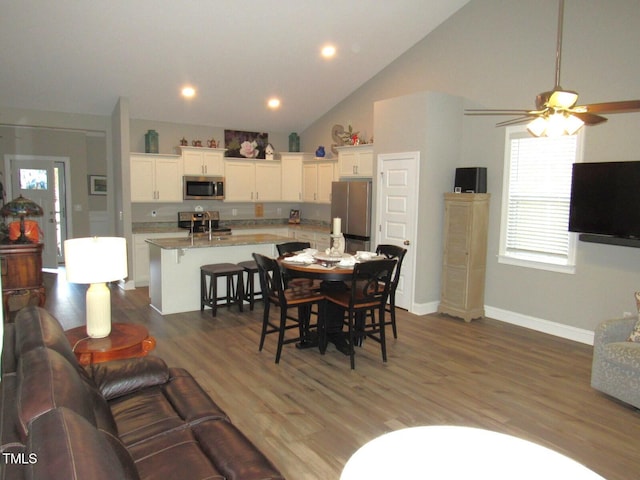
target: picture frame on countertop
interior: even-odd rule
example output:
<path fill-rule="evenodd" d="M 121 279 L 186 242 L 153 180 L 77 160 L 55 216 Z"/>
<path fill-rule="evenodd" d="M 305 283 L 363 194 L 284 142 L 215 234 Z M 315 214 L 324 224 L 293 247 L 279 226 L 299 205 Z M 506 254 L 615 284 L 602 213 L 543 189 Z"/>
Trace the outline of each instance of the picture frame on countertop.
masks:
<path fill-rule="evenodd" d="M 289 220 L 289 224 L 299 224 L 300 222 L 300 211 L 296 209 L 291 209 L 293 210 L 290 210 Z"/>

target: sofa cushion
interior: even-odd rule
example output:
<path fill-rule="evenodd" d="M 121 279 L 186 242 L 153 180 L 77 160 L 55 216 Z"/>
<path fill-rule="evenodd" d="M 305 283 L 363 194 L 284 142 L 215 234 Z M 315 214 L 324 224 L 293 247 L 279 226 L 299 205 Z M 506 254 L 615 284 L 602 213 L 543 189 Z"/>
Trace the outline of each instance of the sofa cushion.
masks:
<path fill-rule="evenodd" d="M 28 465 L 29 473 L 28 478 L 55 480 L 80 480 L 84 479 L 99 480 L 111 480 L 115 479 L 134 480 L 140 478 L 130 455 L 117 438 L 96 429 L 82 417 L 65 408 L 57 408 L 49 411 L 34 419 L 29 426 L 29 436 L 27 440 L 27 454 L 38 460 Z"/>
<path fill-rule="evenodd" d="M 68 361 L 55 351 L 40 346 L 25 353 L 19 357 L 17 374 L 18 378 L 17 404 L 19 424 L 22 435 L 26 437 L 29 422 L 48 411 L 62 406 L 67 407 L 83 417 L 95 426 L 96 422 L 92 402 L 83 382 L 77 371 Z"/>
<path fill-rule="evenodd" d="M 17 387 L 17 376 L 14 374 L 8 374 L 3 376 L 2 382 L 0 384 L 0 452 L 11 451 L 21 451 L 23 446 L 23 437 L 21 432 L 16 423 L 17 413 L 16 397 Z M 0 464 L 4 463 L 0 459 Z"/>
<path fill-rule="evenodd" d="M 116 423 L 120 438 L 128 447 L 170 431 L 183 428 L 188 424 L 211 418 L 221 419 L 227 419 L 226 415 L 204 391 L 190 374 L 181 369 L 170 369 L 170 380 L 164 385 L 147 388 L 131 394 L 113 399 L 108 403 Z"/>
<path fill-rule="evenodd" d="M 162 385 L 169 380 L 169 371 L 164 361 L 158 357 L 151 356 L 140 358 L 116 360 L 93 364 L 86 367 L 91 377 L 103 396 L 108 400 L 134 392 L 150 386 Z"/>
<path fill-rule="evenodd" d="M 75 366 L 78 366 L 77 360 L 60 324 L 55 317 L 50 314 L 43 308 L 34 306 L 30 306 L 20 310 L 15 319 L 16 335 L 16 343 L 15 350 L 18 357 L 31 350 L 43 346 L 54 350 L 64 357 L 70 363 Z"/>
<path fill-rule="evenodd" d="M 169 432 L 165 435 L 158 436 L 128 448 L 133 458 L 141 480 L 194 478 L 195 479 L 227 479 L 224 475 L 216 469 L 214 465 L 200 447 L 197 440 L 189 429 L 184 428 Z"/>
<path fill-rule="evenodd" d="M 3 323 L 3 334 L 2 353 L 1 358 L 2 366 L 1 370 L 3 375 L 7 373 L 15 373 L 17 364 L 15 350 L 15 323 Z"/>
<path fill-rule="evenodd" d="M 226 421 L 216 420 L 202 422 L 192 426 L 192 430 L 206 454 L 223 474 L 225 479 L 245 480 L 284 479 L 275 467 L 253 444 L 246 436 L 231 423 Z"/>

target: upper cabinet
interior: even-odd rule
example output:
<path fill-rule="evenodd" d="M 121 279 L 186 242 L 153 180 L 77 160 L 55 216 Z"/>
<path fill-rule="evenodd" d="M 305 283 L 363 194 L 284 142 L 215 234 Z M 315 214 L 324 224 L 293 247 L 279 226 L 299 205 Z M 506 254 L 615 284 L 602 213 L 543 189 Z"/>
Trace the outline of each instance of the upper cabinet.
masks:
<path fill-rule="evenodd" d="M 224 175 L 224 154 L 227 149 L 221 148 L 214 148 L 194 147 L 180 146 L 182 156 L 183 166 L 183 171 L 184 175 L 217 175 L 221 176 Z"/>
<path fill-rule="evenodd" d="M 226 159 L 225 163 L 225 202 L 265 202 L 281 200 L 282 178 L 280 162 L 261 160 L 234 160 Z"/>
<path fill-rule="evenodd" d="M 308 161 L 313 159 L 313 155 L 309 153 L 291 152 L 284 152 L 280 154 L 281 158 L 281 183 L 282 187 L 281 192 L 281 201 L 301 202 L 303 198 L 302 194 L 303 190 L 303 162 Z"/>
<path fill-rule="evenodd" d="M 340 177 L 373 177 L 373 164 L 374 157 L 373 148 L 373 144 L 365 144 L 363 145 L 337 147 L 338 155 L 338 168 Z"/>
<path fill-rule="evenodd" d="M 130 156 L 131 202 L 182 202 L 182 169 L 179 155 L 165 155 L 136 153 Z"/>
<path fill-rule="evenodd" d="M 322 203 L 327 204 L 331 203 L 331 185 L 334 180 L 337 180 L 336 165 L 336 161 L 311 161 L 303 163 L 303 201 L 311 203 Z"/>

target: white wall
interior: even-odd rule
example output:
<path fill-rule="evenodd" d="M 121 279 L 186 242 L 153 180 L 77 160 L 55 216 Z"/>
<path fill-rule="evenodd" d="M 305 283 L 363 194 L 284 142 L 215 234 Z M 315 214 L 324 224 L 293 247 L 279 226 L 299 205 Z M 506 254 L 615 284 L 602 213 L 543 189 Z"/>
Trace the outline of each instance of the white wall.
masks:
<path fill-rule="evenodd" d="M 558 4 L 556 0 L 472 0 L 444 24 L 368 82 L 301 134 L 303 145 L 330 144 L 330 129 L 335 123 L 345 124 L 350 118 L 355 130 L 374 131 L 373 105 L 377 101 L 423 91 L 440 91 L 467 98 L 464 107 L 533 108 L 536 94 L 553 88 Z M 492 196 L 491 202 L 486 304 L 494 314 L 535 322 L 549 321 L 572 328 L 592 330 L 600 320 L 635 310 L 633 292 L 640 287 L 640 250 L 626 247 L 579 243 L 576 275 L 560 274 L 497 264 L 505 129 L 495 127 L 496 117 L 462 117 L 460 153 L 458 160 L 442 160 L 451 174 L 457 166 L 488 166 L 488 189 Z M 599 102 L 640 98 L 640 66 L 637 48 L 640 43 L 640 3 L 636 0 L 566 0 L 562 72 L 562 87 L 580 92 L 579 102 Z M 640 113 L 609 116 L 608 123 L 587 129 L 585 141 L 585 161 L 640 160 Z M 433 225 L 421 225 L 421 232 L 427 236 L 443 228 L 434 215 Z M 414 113 L 398 114 L 397 124 L 410 121 Z M 434 267 L 427 275 L 435 279 L 440 271 Z M 442 191 L 450 188 L 450 184 L 442 184 Z M 421 207 L 429 203 L 421 200 Z"/>

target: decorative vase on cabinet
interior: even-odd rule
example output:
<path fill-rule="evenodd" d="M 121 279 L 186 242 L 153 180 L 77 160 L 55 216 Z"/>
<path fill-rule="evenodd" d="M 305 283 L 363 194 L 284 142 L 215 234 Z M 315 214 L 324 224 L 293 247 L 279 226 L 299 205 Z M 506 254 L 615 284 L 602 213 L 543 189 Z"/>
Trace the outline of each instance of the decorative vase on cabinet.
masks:
<path fill-rule="evenodd" d="M 444 197 L 445 211 L 443 242 L 444 247 L 441 290 L 441 300 L 437 311 L 469 321 L 484 316 L 484 294 L 486 263 L 489 204 L 490 194 L 446 193 Z"/>

